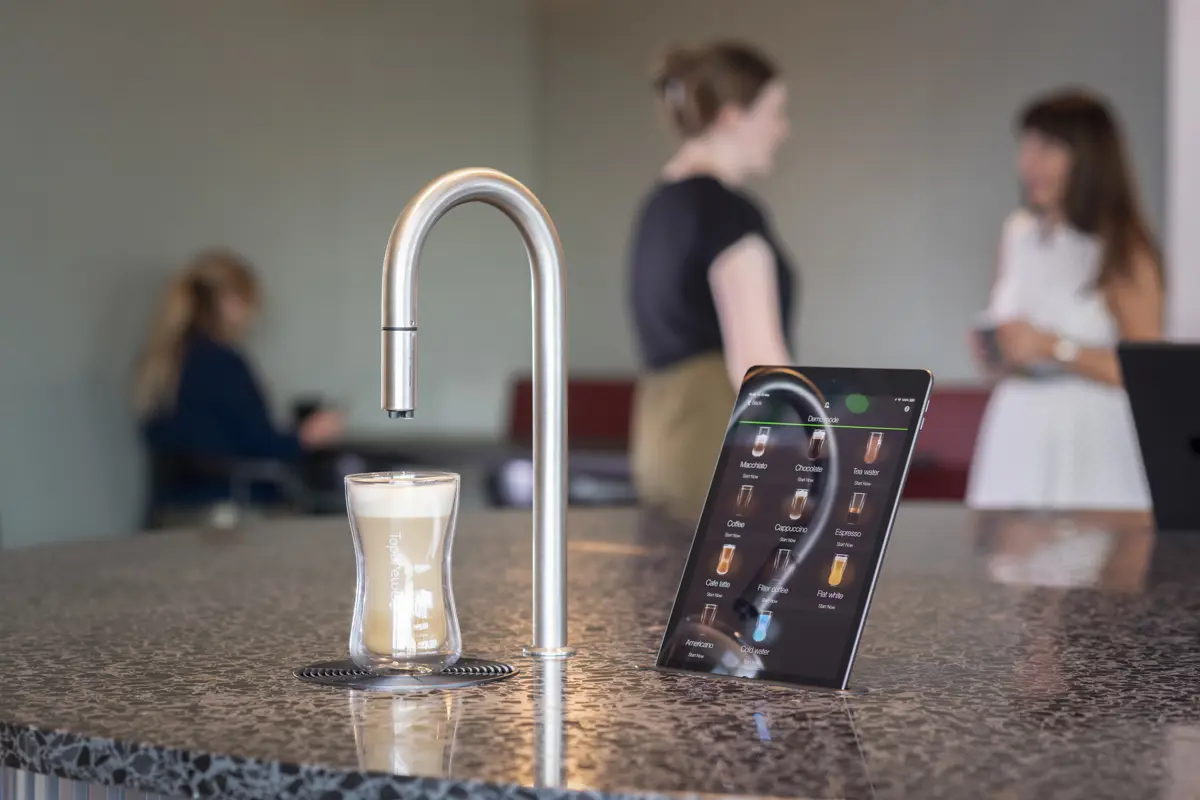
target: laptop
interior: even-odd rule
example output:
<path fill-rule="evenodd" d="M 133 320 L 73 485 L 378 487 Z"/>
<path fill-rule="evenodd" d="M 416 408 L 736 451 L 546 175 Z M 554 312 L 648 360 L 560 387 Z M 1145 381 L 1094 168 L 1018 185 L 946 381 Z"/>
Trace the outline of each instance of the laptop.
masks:
<path fill-rule="evenodd" d="M 1156 524 L 1160 531 L 1183 530 L 1200 531 L 1200 344 L 1155 343 L 1121 343 L 1118 351 L 1126 391 L 1130 400 L 1153 504 Z"/>

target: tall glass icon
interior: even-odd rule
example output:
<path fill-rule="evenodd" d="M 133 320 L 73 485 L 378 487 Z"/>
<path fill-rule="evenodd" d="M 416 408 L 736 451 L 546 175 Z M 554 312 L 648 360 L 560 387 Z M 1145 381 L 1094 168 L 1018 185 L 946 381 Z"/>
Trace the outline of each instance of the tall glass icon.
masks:
<path fill-rule="evenodd" d="M 790 562 L 791 549 L 780 548 L 776 550 L 772 567 L 772 577 L 778 577 L 788 566 Z"/>
<path fill-rule="evenodd" d="M 744 516 L 751 502 L 754 487 L 751 485 L 740 486 L 736 501 L 736 516 Z"/>
<path fill-rule="evenodd" d="M 360 667 L 378 673 L 422 674 L 439 671 L 461 657 L 461 637 L 452 592 L 450 562 L 457 513 L 460 479 L 458 474 L 437 472 L 391 472 L 348 475 L 345 479 L 347 508 L 356 556 L 357 586 L 349 646 L 351 660 Z"/>
<path fill-rule="evenodd" d="M 716 569 L 717 575 L 723 575 L 727 574 L 731 566 L 736 546 L 732 544 L 724 544 L 721 553 Z"/>
<path fill-rule="evenodd" d="M 809 491 L 806 487 L 795 490 L 791 501 L 788 515 L 791 520 L 799 520 L 803 515 L 806 507 Z"/>
<path fill-rule="evenodd" d="M 771 622 L 772 612 L 768 611 L 764 611 L 759 614 L 756 626 L 753 632 L 752 637 L 755 642 L 761 642 L 765 640 Z"/>
<path fill-rule="evenodd" d="M 865 463 L 870 464 L 875 463 L 878 457 L 880 448 L 883 440 L 883 432 L 872 432 L 870 435 L 864 459 Z"/>
<path fill-rule="evenodd" d="M 765 451 L 770 434 L 770 428 L 765 426 L 759 428 L 756 436 L 752 450 L 753 457 L 759 457 L 763 455 Z"/>
<path fill-rule="evenodd" d="M 828 582 L 831 587 L 839 586 L 842 582 L 848 558 L 847 554 L 836 554 L 830 572 Z"/>
<path fill-rule="evenodd" d="M 715 620 L 717 608 L 717 604 L 705 604 L 702 611 L 700 619 L 700 623 L 705 626 L 711 626 Z"/>
<path fill-rule="evenodd" d="M 858 524 L 860 520 L 863 509 L 865 505 L 866 493 L 862 492 L 854 492 L 851 497 L 847 519 L 847 524 Z"/>
<path fill-rule="evenodd" d="M 817 460 L 821 455 L 826 436 L 826 430 L 816 430 L 811 435 L 808 448 L 808 458 L 811 460 Z"/>

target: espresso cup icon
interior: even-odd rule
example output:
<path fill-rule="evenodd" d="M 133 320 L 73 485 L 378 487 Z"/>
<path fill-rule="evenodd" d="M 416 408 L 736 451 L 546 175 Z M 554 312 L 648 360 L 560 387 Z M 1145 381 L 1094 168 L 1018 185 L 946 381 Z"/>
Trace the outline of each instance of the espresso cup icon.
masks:
<path fill-rule="evenodd" d="M 829 586 L 834 587 L 839 586 L 843 579 L 848 560 L 848 556 L 844 554 L 836 554 L 829 575 L 828 582 Z"/>
<path fill-rule="evenodd" d="M 791 550 L 784 548 L 780 548 L 776 550 L 772 567 L 772 577 L 778 577 L 787 568 L 790 562 Z"/>
<path fill-rule="evenodd" d="M 766 639 L 772 617 L 772 612 L 768 611 L 764 611 L 759 614 L 756 626 L 753 632 L 752 637 L 753 641 L 757 642 L 761 642 Z"/>
<path fill-rule="evenodd" d="M 847 524 L 858 524 L 865 505 L 866 493 L 862 492 L 854 492 L 851 497 L 847 518 Z"/>
<path fill-rule="evenodd" d="M 724 545 L 717 565 L 716 572 L 719 575 L 724 575 L 728 573 L 731 567 L 736 546 L 731 544 Z"/>
<path fill-rule="evenodd" d="M 873 464 L 877 460 L 883 439 L 883 432 L 872 432 L 870 435 L 864 459 L 865 464 Z"/>
<path fill-rule="evenodd" d="M 801 488 L 796 490 L 791 501 L 788 515 L 790 519 L 794 521 L 800 519 L 804 514 L 808 498 L 809 490 L 805 488 Z"/>
<path fill-rule="evenodd" d="M 755 439 L 753 447 L 751 452 L 754 457 L 760 457 L 764 454 L 770 434 L 770 428 L 765 426 L 759 428 Z"/>
<path fill-rule="evenodd" d="M 826 435 L 826 430 L 816 430 L 811 435 L 808 448 L 808 459 L 813 460 L 818 459 L 821 455 L 825 441 Z"/>
<path fill-rule="evenodd" d="M 754 486 L 750 485 L 740 486 L 736 501 L 736 512 L 737 516 L 743 516 L 747 511 L 753 495 Z"/>

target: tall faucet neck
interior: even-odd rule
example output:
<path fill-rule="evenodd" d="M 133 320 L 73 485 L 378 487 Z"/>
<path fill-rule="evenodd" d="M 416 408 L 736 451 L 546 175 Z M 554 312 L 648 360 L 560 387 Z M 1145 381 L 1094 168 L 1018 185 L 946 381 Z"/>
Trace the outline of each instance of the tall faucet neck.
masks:
<path fill-rule="evenodd" d="M 565 513 L 566 499 L 565 291 L 560 242 L 554 225 L 541 203 L 524 185 L 504 173 L 489 169 L 463 169 L 441 176 L 422 189 L 401 213 L 390 235 L 383 264 L 381 376 L 383 408 L 393 417 L 412 417 L 416 406 L 415 372 L 417 324 L 417 265 L 428 234 L 445 213 L 459 205 L 477 200 L 500 209 L 517 227 L 527 248 L 533 285 L 534 470 L 535 474 L 533 519 L 534 557 L 533 641 L 526 652 L 543 657 L 562 657 L 572 653 L 567 646 Z"/>
<path fill-rule="evenodd" d="M 535 281 L 557 277 L 561 284 L 561 248 L 557 232 L 547 212 L 535 195 L 524 185 L 502 172 L 484 168 L 472 168 L 450 172 L 434 180 L 415 195 L 398 218 L 390 235 L 384 258 L 382 327 L 400 330 L 417 327 L 416 290 L 416 267 L 427 236 L 443 215 L 456 206 L 475 201 L 486 203 L 502 211 L 517 227 L 528 250 Z"/>

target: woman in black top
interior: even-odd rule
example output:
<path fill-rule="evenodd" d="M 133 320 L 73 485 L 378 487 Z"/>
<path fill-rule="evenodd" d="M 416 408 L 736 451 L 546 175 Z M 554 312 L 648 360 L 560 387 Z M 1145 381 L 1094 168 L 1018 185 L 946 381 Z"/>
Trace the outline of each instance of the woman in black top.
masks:
<path fill-rule="evenodd" d="M 761 53 L 737 43 L 715 43 L 696 50 L 676 49 L 668 54 L 654 84 L 682 143 L 638 213 L 631 254 L 631 303 L 645 370 L 640 380 L 634 409 L 632 455 L 635 479 L 641 500 L 686 520 L 699 515 L 742 374 L 752 365 L 790 363 L 787 341 L 794 281 L 787 261 L 760 207 L 740 189 L 748 179 L 770 173 L 776 151 L 787 135 L 786 90 L 772 64 Z"/>

